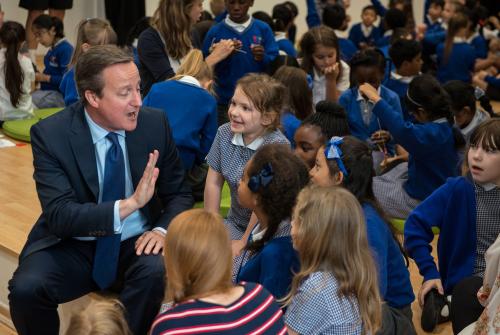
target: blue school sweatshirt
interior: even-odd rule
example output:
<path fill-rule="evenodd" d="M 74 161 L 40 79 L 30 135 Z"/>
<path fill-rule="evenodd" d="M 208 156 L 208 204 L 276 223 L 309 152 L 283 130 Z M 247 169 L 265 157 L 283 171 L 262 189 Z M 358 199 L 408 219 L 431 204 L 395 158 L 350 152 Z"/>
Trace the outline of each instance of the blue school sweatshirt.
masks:
<path fill-rule="evenodd" d="M 455 285 L 463 279 L 472 275 L 474 267 L 477 247 L 476 234 L 476 203 L 474 187 L 471 181 L 463 177 L 450 178 L 426 199 L 414 209 L 406 221 L 404 231 L 404 245 L 410 257 L 414 259 L 424 280 L 441 278 L 445 294 L 451 294 Z M 430 244 L 435 237 L 431 227 L 438 227 L 440 231 L 437 248 L 439 271 L 431 254 L 432 248 Z"/>
<path fill-rule="evenodd" d="M 321 25 L 321 19 L 316 6 L 315 0 L 307 0 L 306 2 L 307 10 L 306 21 L 309 29 Z"/>
<path fill-rule="evenodd" d="M 375 42 L 381 37 L 380 30 L 378 27 L 373 26 L 373 28 L 370 34 L 366 37 L 364 35 L 361 28 L 362 23 L 357 23 L 351 27 L 348 37 L 355 45 L 356 47 L 360 48 L 360 44 L 362 43 L 366 43 L 367 45 L 371 46 L 375 45 Z"/>
<path fill-rule="evenodd" d="M 363 120 L 359 102 L 358 100 L 358 88 L 350 88 L 343 93 L 339 99 L 339 103 L 346 111 L 350 130 L 352 135 L 363 141 L 368 141 L 373 133 L 379 130 L 388 130 L 388 124 L 381 119 L 379 125 L 379 118 L 372 112 L 370 124 L 366 126 Z M 380 96 L 396 111 L 401 114 L 401 108 L 399 98 L 396 93 L 395 93 L 382 85 L 380 87 Z M 394 151 L 394 143 L 387 143 L 387 148 L 392 154 Z"/>
<path fill-rule="evenodd" d="M 143 106 L 147 106 L 162 109 L 166 115 L 173 132 L 174 139 L 185 169 L 188 170 L 196 163 L 204 162 L 210 148 L 217 132 L 217 107 L 215 98 L 209 94 L 206 90 L 193 84 L 188 83 L 175 80 L 170 80 L 154 84 L 143 102 Z"/>
<path fill-rule="evenodd" d="M 488 50 L 487 42 L 483 36 L 477 33 L 475 33 L 468 41 L 469 44 L 474 48 L 475 52 L 476 58 L 482 59 L 487 58 Z"/>
<path fill-rule="evenodd" d="M 283 129 L 283 133 L 289 141 L 291 144 L 292 148 L 295 148 L 294 134 L 301 124 L 301 122 L 295 115 L 287 111 L 282 113 L 281 120 L 281 125 Z"/>
<path fill-rule="evenodd" d="M 423 200 L 444 183 L 448 177 L 456 176 L 459 158 L 456 149 L 452 127 L 446 119 L 420 124 L 404 121 L 401 111 L 395 109 L 381 98 L 375 105 L 372 112 L 381 119 L 382 123 L 387 126 L 387 128 L 397 143 L 401 145 L 409 152 L 408 173 L 408 179 L 403 187 L 406 192 L 413 198 Z"/>
<path fill-rule="evenodd" d="M 245 52 L 235 52 L 219 63 L 215 65 L 216 91 L 219 104 L 227 105 L 233 95 L 237 80 L 251 72 L 264 72 L 266 65 L 273 61 L 278 54 L 279 48 L 275 40 L 274 35 L 269 25 L 259 20 L 252 18 L 250 24 L 247 29 L 240 33 L 231 27 L 223 21 L 215 25 L 208 31 L 203 44 L 203 52 L 205 56 L 209 56 L 209 50 L 212 44 L 218 42 L 223 39 L 237 39 L 242 42 L 242 46 L 241 50 Z M 250 48 L 252 44 L 260 44 L 264 47 L 265 51 L 264 59 L 256 62 Z"/>
<path fill-rule="evenodd" d="M 387 224 L 383 220 L 377 212 L 374 207 L 367 203 L 362 206 L 366 221 L 367 237 L 370 247 L 375 259 L 379 275 L 379 283 L 380 293 L 382 297 L 391 307 L 400 308 L 411 304 L 415 298 L 411 284 L 410 275 L 403 256 Z"/>
<path fill-rule="evenodd" d="M 476 56 L 474 48 L 466 42 L 461 42 L 457 43 L 454 43 L 447 61 L 444 60 L 444 43 L 439 44 L 436 51 L 438 68 L 436 76 L 439 81 L 443 84 L 451 80 L 460 80 L 470 84 L 471 80 L 471 73 L 473 72 Z"/>
<path fill-rule="evenodd" d="M 291 236 L 284 236 L 271 239 L 261 251 L 252 256 L 240 270 L 237 276 L 236 282 L 245 281 L 258 283 L 264 286 L 272 295 L 278 299 L 282 298 L 289 292 L 294 273 L 299 272 L 300 265 L 297 253 L 293 248 Z"/>
<path fill-rule="evenodd" d="M 73 46 L 64 38 L 56 43 L 52 48 L 50 48 L 44 58 L 44 62 L 45 68 L 43 72 L 45 74 L 50 75 L 50 82 L 41 82 L 40 90 L 53 90 L 58 91 L 60 83 L 64 74 L 67 70 L 68 66 L 70 63 L 73 52 Z"/>
<path fill-rule="evenodd" d="M 345 38 L 338 38 L 340 52 L 341 54 L 341 59 L 348 63 L 352 57 L 358 50 L 354 43 L 350 40 Z"/>
<path fill-rule="evenodd" d="M 59 91 L 63 94 L 65 106 L 68 106 L 75 102 L 79 100 L 79 97 L 74 76 L 75 75 L 74 71 L 74 67 L 70 68 L 64 75 L 59 86 Z"/>
<path fill-rule="evenodd" d="M 407 121 L 411 119 L 405 104 L 405 99 L 408 89 L 409 83 L 405 82 L 404 81 L 400 79 L 396 79 L 395 77 L 391 75 L 388 80 L 384 82 L 384 86 L 391 90 L 397 94 L 400 100 L 400 103 L 403 114 L 404 119 Z"/>
<path fill-rule="evenodd" d="M 285 53 L 289 56 L 297 58 L 297 52 L 294 46 L 290 40 L 286 38 L 285 34 L 284 34 L 280 36 L 275 36 L 276 43 L 278 44 L 279 50 L 284 52 Z"/>

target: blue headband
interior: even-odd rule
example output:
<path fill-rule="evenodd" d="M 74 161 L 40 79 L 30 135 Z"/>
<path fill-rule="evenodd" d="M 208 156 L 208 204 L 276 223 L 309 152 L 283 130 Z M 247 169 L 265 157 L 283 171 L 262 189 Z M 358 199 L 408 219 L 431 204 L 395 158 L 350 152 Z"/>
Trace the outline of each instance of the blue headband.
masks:
<path fill-rule="evenodd" d="M 272 167 L 270 163 L 266 163 L 260 171 L 259 173 L 253 176 L 249 179 L 248 186 L 251 191 L 255 193 L 262 187 L 267 187 L 272 180 L 274 175 L 274 173 Z"/>
<path fill-rule="evenodd" d="M 341 158 L 342 154 L 342 152 L 339 146 L 343 143 L 343 138 L 341 137 L 333 136 L 329 141 L 326 146 L 325 151 L 325 156 L 327 160 L 332 160 L 333 158 L 336 162 L 341 172 L 346 176 L 348 175 L 347 171 L 343 163 Z"/>

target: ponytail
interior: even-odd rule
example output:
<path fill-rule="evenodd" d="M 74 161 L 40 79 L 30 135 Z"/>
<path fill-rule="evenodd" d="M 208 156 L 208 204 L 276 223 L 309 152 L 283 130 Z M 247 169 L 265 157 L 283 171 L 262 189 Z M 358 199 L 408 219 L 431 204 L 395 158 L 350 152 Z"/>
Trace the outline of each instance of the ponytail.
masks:
<path fill-rule="evenodd" d="M 19 51 L 21 43 L 25 40 L 25 31 L 22 25 L 13 21 L 6 21 L 0 29 L 0 39 L 3 45 L 6 49 L 5 54 L 5 62 L 4 66 L 5 82 L 6 88 L 10 95 L 10 101 L 13 106 L 17 107 L 23 94 L 22 87 L 24 76 L 18 57 L 19 57 Z"/>
<path fill-rule="evenodd" d="M 204 60 L 203 55 L 201 51 L 197 49 L 192 49 L 185 57 L 175 76 L 169 80 L 177 80 L 185 76 L 191 76 L 197 79 L 198 81 L 203 80 L 213 80 L 213 73 L 211 68 Z"/>
<path fill-rule="evenodd" d="M 274 32 L 279 31 L 285 31 L 287 26 L 291 23 L 294 17 L 292 12 L 289 7 L 285 4 L 284 3 L 282 4 L 278 4 L 273 7 L 272 16 L 273 23 L 272 27 Z"/>
<path fill-rule="evenodd" d="M 468 27 L 469 21 L 468 17 L 462 13 L 456 13 L 449 21 L 447 33 L 444 48 L 443 59 L 445 64 L 447 63 L 453 47 L 454 38 L 460 30 Z"/>

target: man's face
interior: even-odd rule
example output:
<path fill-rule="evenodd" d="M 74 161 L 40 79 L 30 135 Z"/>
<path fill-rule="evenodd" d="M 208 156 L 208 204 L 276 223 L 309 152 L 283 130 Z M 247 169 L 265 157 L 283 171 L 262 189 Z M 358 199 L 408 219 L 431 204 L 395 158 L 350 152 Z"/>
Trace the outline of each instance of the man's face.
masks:
<path fill-rule="evenodd" d="M 110 131 L 123 130 L 128 131 L 132 131 L 136 128 L 138 115 L 142 102 L 140 92 L 140 79 L 137 67 L 133 62 L 128 63 L 116 64 L 105 69 L 102 73 L 104 80 L 104 87 L 102 91 L 101 97 L 96 97 L 88 103 L 93 107 L 89 112 L 94 121 L 102 127 Z"/>

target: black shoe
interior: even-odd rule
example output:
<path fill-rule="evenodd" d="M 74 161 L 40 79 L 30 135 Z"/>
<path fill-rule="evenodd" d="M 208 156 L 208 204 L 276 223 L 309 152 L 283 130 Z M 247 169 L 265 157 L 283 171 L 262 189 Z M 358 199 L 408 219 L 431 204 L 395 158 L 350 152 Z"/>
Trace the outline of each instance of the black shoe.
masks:
<path fill-rule="evenodd" d="M 448 316 L 445 317 L 441 315 L 442 308 L 447 305 L 447 301 L 445 296 L 440 294 L 437 289 L 433 289 L 427 293 L 424 299 L 424 305 L 422 310 L 421 321 L 421 327 L 424 331 L 429 332 L 433 331 L 437 324 L 445 322 L 449 320 Z"/>

